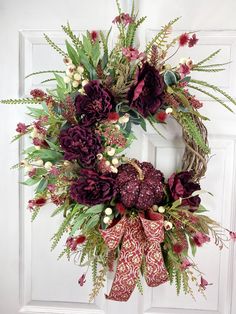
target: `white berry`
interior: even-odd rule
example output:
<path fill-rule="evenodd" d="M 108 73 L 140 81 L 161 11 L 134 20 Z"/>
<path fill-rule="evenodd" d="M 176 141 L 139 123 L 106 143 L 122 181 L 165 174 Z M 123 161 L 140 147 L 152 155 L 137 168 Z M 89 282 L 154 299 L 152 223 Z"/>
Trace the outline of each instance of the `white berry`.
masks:
<path fill-rule="evenodd" d="M 109 216 L 110 215 L 112 214 L 112 209 L 109 207 L 105 209 L 105 214 Z"/>
<path fill-rule="evenodd" d="M 64 81 L 66 84 L 70 83 L 71 80 L 70 77 L 66 76 L 64 77 Z"/>
<path fill-rule="evenodd" d="M 52 166 L 53 166 L 51 162 L 49 162 L 49 161 L 45 163 L 44 168 L 47 170 L 51 170 Z"/>
<path fill-rule="evenodd" d="M 159 213 L 164 213 L 165 212 L 165 208 L 163 206 L 159 206 L 158 209 Z"/>
<path fill-rule="evenodd" d="M 44 163 L 43 160 L 40 159 L 35 161 L 34 160 L 33 164 L 40 167 L 43 166 Z"/>
<path fill-rule="evenodd" d="M 113 166 L 114 165 L 118 165 L 119 163 L 119 162 L 118 158 L 113 158 L 112 161 Z"/>
<path fill-rule="evenodd" d="M 173 111 L 173 109 L 169 107 L 166 109 L 166 114 L 171 114 Z"/>
<path fill-rule="evenodd" d="M 115 153 L 115 148 L 111 147 L 108 147 L 107 149 L 107 153 L 109 156 L 113 156 Z"/>
<path fill-rule="evenodd" d="M 106 224 L 108 224 L 110 221 L 110 217 L 106 216 L 103 218 L 103 222 Z"/>
<path fill-rule="evenodd" d="M 84 68 L 82 66 L 78 66 L 77 69 L 77 70 L 79 74 L 83 74 L 84 72 Z"/>
<path fill-rule="evenodd" d="M 110 168 L 111 172 L 116 173 L 118 173 L 118 169 L 115 167 L 114 166 L 110 166 Z"/>
<path fill-rule="evenodd" d="M 79 82 L 77 81 L 73 81 L 72 84 L 73 87 L 76 88 L 79 86 Z"/>
<path fill-rule="evenodd" d="M 82 80 L 81 79 L 81 75 L 77 73 L 74 74 L 74 79 L 78 81 Z"/>
<path fill-rule="evenodd" d="M 83 88 L 86 84 L 88 84 L 88 81 L 87 80 L 83 80 L 82 83 Z"/>
<path fill-rule="evenodd" d="M 169 221 L 164 221 L 164 228 L 167 230 L 171 230 L 173 228 L 173 224 Z"/>

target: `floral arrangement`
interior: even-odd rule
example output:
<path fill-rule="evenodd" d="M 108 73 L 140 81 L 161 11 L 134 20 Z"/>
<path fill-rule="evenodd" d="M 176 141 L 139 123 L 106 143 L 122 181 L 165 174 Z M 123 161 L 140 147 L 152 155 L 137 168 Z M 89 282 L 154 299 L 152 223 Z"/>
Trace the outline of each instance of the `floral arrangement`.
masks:
<path fill-rule="evenodd" d="M 34 220 L 45 203 L 54 203 L 56 207 L 51 216 L 63 215 L 63 221 L 52 239 L 52 250 L 56 247 L 64 234 L 68 234 L 64 249 L 59 257 L 65 256 L 75 256 L 81 265 L 91 265 L 94 285 L 90 296 L 92 301 L 103 286 L 107 271 L 116 271 L 111 290 L 106 298 L 119 301 L 127 301 L 136 285 L 142 293 L 141 275 L 145 278 L 148 286 L 155 287 L 167 281 L 175 282 L 178 295 L 181 288 L 187 293 L 193 294 L 191 283 L 197 286 L 199 291 L 203 293 L 208 283 L 190 256 L 195 254 L 196 250 L 212 239 L 221 250 L 227 240 L 225 229 L 205 214 L 206 210 L 201 203 L 201 190 L 199 181 L 205 174 L 210 150 L 207 140 L 207 131 L 202 121 L 209 119 L 197 110 L 204 105 L 191 92 L 197 91 L 207 95 L 228 109 L 231 110 L 212 90 L 221 94 L 232 103 L 236 104 L 234 99 L 218 87 L 191 77 L 192 72 L 222 72 L 224 64 L 209 63 L 219 51 L 214 52 L 204 59 L 196 63 L 189 58 L 181 59 L 178 65 L 172 66 L 167 62 L 173 55 L 169 55 L 169 51 L 176 47 L 175 53 L 184 46 L 191 48 L 197 44 L 198 39 L 195 33 L 184 33 L 171 39 L 172 26 L 179 18 L 169 22 L 147 45 L 143 53 L 134 47 L 135 32 L 145 18 L 138 18 L 133 7 L 131 14 L 123 13 L 117 0 L 119 14 L 113 21 L 120 31 L 117 41 L 111 51 L 108 46 L 110 31 L 106 33 L 93 31 L 78 37 L 72 31 L 69 24 L 62 27 L 69 39 L 66 43 L 66 53 L 45 34 L 46 41 L 63 57 L 65 71 L 50 70 L 30 74 L 37 75 L 48 73 L 52 75 L 48 80 L 57 83 L 54 89 L 44 91 L 36 89 L 31 91 L 31 97 L 14 100 L 1 100 L 2 103 L 16 104 L 20 103 L 32 105 L 28 109 L 33 120 L 30 124 L 18 123 L 14 140 L 18 140 L 25 136 L 30 138 L 32 145 L 23 151 L 25 157 L 16 167 L 24 167 L 27 177 L 23 184 L 29 186 L 35 186 L 35 197 L 29 201 L 28 206 Z M 182 128 L 185 147 L 181 171 L 173 173 L 169 178 L 164 178 L 163 174 L 150 163 L 127 158 L 124 152 L 136 139 L 132 129 L 133 125 L 140 125 L 145 132 L 147 122 L 159 133 L 158 125 L 168 123 L 168 119 L 174 119 Z M 86 280 L 86 273 L 77 281 L 82 287 Z M 229 231 L 229 237 L 236 239 L 236 233 Z"/>

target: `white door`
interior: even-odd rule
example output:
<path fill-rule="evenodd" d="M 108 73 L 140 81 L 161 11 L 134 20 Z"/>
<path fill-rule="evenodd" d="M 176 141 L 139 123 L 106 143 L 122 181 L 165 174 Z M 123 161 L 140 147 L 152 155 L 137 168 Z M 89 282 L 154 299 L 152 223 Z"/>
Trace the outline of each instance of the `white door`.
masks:
<path fill-rule="evenodd" d="M 61 218 L 50 219 L 50 210 L 46 206 L 32 225 L 30 215 L 26 208 L 27 200 L 32 196 L 32 192 L 19 186 L 21 178 L 16 170 L 9 170 L 11 166 L 17 163 L 20 157 L 19 152 L 23 145 L 9 144 L 17 122 L 23 121 L 26 108 L 22 106 L 0 105 L 0 140 L 1 147 L 0 162 L 0 215 L 0 314 L 30 313 L 35 314 L 73 313 L 96 314 L 138 313 L 185 314 L 236 314 L 236 273 L 235 264 L 236 254 L 231 243 L 229 250 L 219 252 L 216 247 L 202 248 L 196 259 L 211 285 L 206 292 L 207 300 L 197 295 L 196 302 L 188 296 L 175 297 L 175 289 L 167 284 L 154 289 L 145 288 L 143 297 L 136 291 L 127 303 L 119 303 L 105 300 L 103 293 L 110 288 L 111 278 L 108 278 L 107 285 L 93 304 L 88 303 L 88 297 L 91 287 L 89 275 L 85 287 L 78 286 L 77 280 L 84 270 L 65 260 L 56 261 L 60 248 L 51 254 L 49 241 Z M 59 69 L 63 66 L 60 57 L 48 47 L 43 37 L 43 32 L 47 33 L 59 44 L 63 44 L 64 36 L 58 27 L 69 20 L 75 30 L 109 29 L 112 18 L 116 15 L 115 1 L 109 0 L 76 0 L 60 1 L 0 0 L 0 98 L 15 98 L 26 95 L 29 90 L 39 86 L 38 78 L 24 80 L 24 76 L 31 72 L 47 69 Z M 205 77 L 236 96 L 236 22 L 235 18 L 236 6 L 235 0 L 214 0 L 202 1 L 140 0 L 136 2 L 140 15 L 148 15 L 147 21 L 140 30 L 138 40 L 141 46 L 165 23 L 178 16 L 183 16 L 176 26 L 175 31 L 199 30 L 199 44 L 194 50 L 184 51 L 196 61 L 216 49 L 222 48 L 222 52 L 216 61 L 222 62 L 230 60 L 235 62 L 226 67 L 226 72 Z M 236 118 L 208 99 L 202 98 L 205 104 L 202 111 L 212 119 L 208 124 L 210 141 L 213 156 L 210 161 L 206 179 L 202 183 L 202 187 L 214 193 L 214 198 L 205 197 L 205 204 L 211 210 L 210 214 L 227 228 L 236 229 L 235 207 L 236 143 Z M 130 153 L 134 157 L 153 162 L 168 175 L 179 165 L 183 148 L 180 138 L 180 132 L 173 122 L 169 124 L 168 131 L 168 142 L 162 139 L 150 129 L 147 134 L 137 129 L 141 143 L 134 145 Z M 131 0 L 121 1 L 125 11 L 131 7 Z"/>

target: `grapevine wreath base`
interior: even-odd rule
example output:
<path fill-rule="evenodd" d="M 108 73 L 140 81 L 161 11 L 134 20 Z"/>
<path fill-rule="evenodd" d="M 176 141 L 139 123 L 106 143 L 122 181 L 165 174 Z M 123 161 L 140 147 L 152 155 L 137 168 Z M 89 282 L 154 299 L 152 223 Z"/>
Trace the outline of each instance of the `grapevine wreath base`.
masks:
<path fill-rule="evenodd" d="M 109 33 L 92 31 L 78 37 L 72 31 L 69 24 L 62 27 L 69 39 L 66 43 L 66 52 L 59 47 L 45 34 L 46 41 L 62 56 L 66 67 L 64 71 L 55 70 L 38 72 L 30 75 L 51 74 L 50 78 L 42 83 L 50 81 L 56 83 L 55 88 L 46 91 L 32 90 L 31 97 L 17 100 L 2 100 L 6 104 L 32 104 L 28 108 L 29 114 L 34 120 L 29 124 L 21 123 L 17 125 L 15 141 L 27 135 L 31 138 L 32 145 L 23 151 L 25 157 L 16 167 L 25 167 L 27 177 L 23 184 L 35 187 L 35 194 L 28 206 L 32 213 L 32 220 L 36 217 L 42 206 L 50 202 L 57 205 L 51 216 L 63 215 L 64 220 L 52 239 L 52 249 L 54 249 L 64 234 L 69 233 L 65 246 L 60 256 L 75 256 L 81 265 L 91 266 L 94 286 L 89 299 L 94 299 L 104 284 L 107 271 L 116 271 L 111 290 L 107 297 L 112 300 L 127 301 L 136 285 L 142 293 L 141 276 L 145 278 L 147 285 L 154 287 L 168 281 L 176 283 L 177 293 L 183 288 L 184 292 L 193 295 L 191 283 L 196 284 L 199 291 L 203 293 L 208 283 L 190 256 L 195 254 L 197 248 L 209 242 L 211 237 L 221 250 L 227 238 L 223 227 L 203 213 L 207 210 L 201 204 L 199 180 L 205 175 L 210 151 L 207 139 L 207 130 L 203 123 L 208 118 L 201 115 L 199 110 L 203 105 L 191 92 L 197 91 L 203 93 L 230 110 L 226 103 L 216 96 L 215 92 L 222 95 L 233 104 L 236 104 L 233 98 L 218 87 L 204 81 L 193 79 L 194 73 L 215 72 L 222 71 L 224 64 L 209 63 L 219 51 L 213 52 L 203 60 L 195 62 L 190 58 L 181 59 L 177 65 L 170 65 L 171 57 L 185 45 L 191 49 L 199 42 L 195 33 L 184 33 L 177 37 L 172 38 L 172 26 L 178 19 L 169 22 L 147 45 L 143 53 L 134 47 L 135 32 L 145 18 L 138 19 L 133 7 L 131 14 L 123 13 L 117 0 L 119 15 L 112 21 L 119 29 L 119 37 L 113 49 L 109 51 L 108 47 Z M 123 152 L 135 139 L 132 129 L 133 125 L 140 125 L 145 132 L 147 122 L 159 133 L 158 125 L 167 123 L 171 119 L 175 119 L 182 129 L 185 146 L 181 171 L 173 173 L 168 179 L 150 163 L 127 158 Z M 86 273 L 77 281 L 82 287 L 86 281 Z M 229 231 L 230 238 L 235 239 L 236 233 Z M 118 266 L 114 270 L 115 260 Z"/>

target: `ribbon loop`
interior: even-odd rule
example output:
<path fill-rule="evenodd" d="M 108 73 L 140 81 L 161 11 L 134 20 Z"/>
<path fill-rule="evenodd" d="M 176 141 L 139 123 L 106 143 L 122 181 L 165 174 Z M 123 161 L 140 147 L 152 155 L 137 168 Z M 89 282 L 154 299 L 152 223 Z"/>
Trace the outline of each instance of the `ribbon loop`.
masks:
<path fill-rule="evenodd" d="M 162 215 L 160 215 L 159 219 L 154 221 L 146 219 L 140 216 L 135 218 L 131 217 L 128 218 L 124 216 L 116 225 L 105 230 L 100 230 L 105 242 L 110 249 L 113 250 L 118 246 L 122 238 L 123 237 L 121 250 L 116 271 L 115 277 L 113 281 L 111 290 L 109 294 L 106 298 L 111 300 L 122 301 L 127 301 L 135 288 L 142 260 L 143 255 L 145 255 L 146 266 L 145 273 L 145 278 L 148 285 L 152 287 L 160 285 L 168 280 L 168 274 L 165 268 L 160 244 L 164 239 L 163 223 L 164 223 Z"/>

